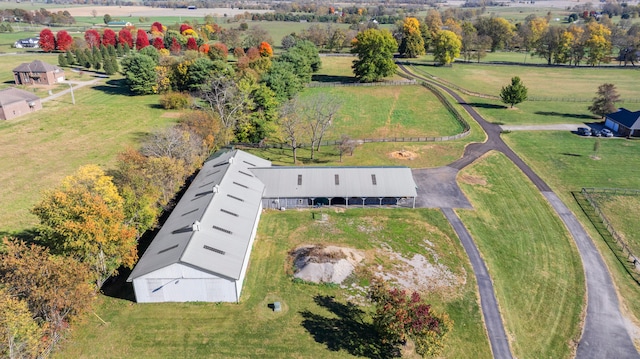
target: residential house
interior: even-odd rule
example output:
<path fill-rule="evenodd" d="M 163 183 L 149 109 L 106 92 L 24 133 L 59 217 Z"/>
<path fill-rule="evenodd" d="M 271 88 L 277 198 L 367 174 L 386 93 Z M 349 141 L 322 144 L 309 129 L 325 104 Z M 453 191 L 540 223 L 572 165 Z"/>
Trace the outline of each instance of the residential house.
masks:
<path fill-rule="evenodd" d="M 618 112 L 611 113 L 606 115 L 605 126 L 615 132 L 623 136 L 632 137 L 640 137 L 640 111 L 632 112 L 624 108 L 619 108 Z"/>
<path fill-rule="evenodd" d="M 35 60 L 30 63 L 23 63 L 13 69 L 15 84 L 18 85 L 51 85 L 65 81 L 65 75 L 63 70 L 57 66 L 46 63 L 40 60 Z"/>
<path fill-rule="evenodd" d="M 0 120 L 8 120 L 36 111 L 41 109 L 42 105 L 39 97 L 30 92 L 14 88 L 8 88 L 0 91 Z"/>

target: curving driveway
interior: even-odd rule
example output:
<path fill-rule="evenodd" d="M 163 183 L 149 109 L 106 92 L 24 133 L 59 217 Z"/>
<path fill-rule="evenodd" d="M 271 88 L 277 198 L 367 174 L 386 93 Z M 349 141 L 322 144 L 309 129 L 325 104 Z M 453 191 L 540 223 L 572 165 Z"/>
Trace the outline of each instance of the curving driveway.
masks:
<path fill-rule="evenodd" d="M 505 144 L 500 135 L 502 129 L 497 125 L 488 122 L 483 118 L 455 92 L 441 84 L 412 73 L 399 63 L 399 68 L 409 75 L 437 86 L 453 97 L 479 124 L 488 135 L 487 141 L 483 143 L 474 143 L 467 146 L 462 157 L 448 166 L 456 170 L 464 168 L 489 151 L 494 150 L 504 153 L 534 184 L 545 197 L 564 223 L 574 240 L 581 256 L 586 279 L 587 295 L 587 307 L 582 336 L 578 345 L 576 357 L 580 359 L 613 358 L 640 358 L 626 329 L 620 312 L 617 294 L 610 275 L 599 253 L 592 240 L 573 214 L 542 179 L 509 147 Z M 511 358 L 511 352 L 504 353 L 504 330 L 501 320 L 497 320 L 491 308 L 489 313 L 485 312 L 485 303 L 488 307 L 497 306 L 491 281 L 483 268 L 485 263 L 479 257 L 474 259 L 473 251 L 478 252 L 470 236 L 468 240 L 473 246 L 468 251 L 463 239 L 466 230 L 453 211 L 445 207 L 443 212 L 461 238 L 474 267 L 481 297 L 481 303 L 494 358 Z M 487 293 L 489 286 L 491 291 Z"/>

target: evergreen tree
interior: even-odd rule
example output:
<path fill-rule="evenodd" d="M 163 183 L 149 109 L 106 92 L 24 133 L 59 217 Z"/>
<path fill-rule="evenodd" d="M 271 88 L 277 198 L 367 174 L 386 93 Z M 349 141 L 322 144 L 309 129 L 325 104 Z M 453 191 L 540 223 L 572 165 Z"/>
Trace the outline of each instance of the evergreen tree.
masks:
<path fill-rule="evenodd" d="M 116 50 L 114 46 L 114 45 L 109 44 L 107 47 L 107 53 L 112 57 L 116 57 L 117 55 Z"/>
<path fill-rule="evenodd" d="M 58 56 L 58 62 L 60 67 L 67 67 L 68 65 L 65 55 L 62 53 L 61 52 Z"/>
<path fill-rule="evenodd" d="M 77 64 L 75 58 L 70 50 L 67 50 L 66 53 L 66 61 L 69 67 L 70 66 Z"/>
<path fill-rule="evenodd" d="M 521 82 L 520 77 L 516 76 L 511 79 L 511 84 L 507 86 L 502 87 L 500 94 L 503 103 L 510 104 L 511 108 L 516 104 L 520 103 L 527 99 L 527 89 Z"/>
<path fill-rule="evenodd" d="M 124 46 L 122 43 L 118 44 L 116 51 L 118 57 L 122 57 L 124 54 Z"/>
<path fill-rule="evenodd" d="M 104 58 L 104 64 L 103 69 L 106 75 L 112 75 L 116 72 L 113 69 L 112 64 L 111 57 L 108 57 Z"/>

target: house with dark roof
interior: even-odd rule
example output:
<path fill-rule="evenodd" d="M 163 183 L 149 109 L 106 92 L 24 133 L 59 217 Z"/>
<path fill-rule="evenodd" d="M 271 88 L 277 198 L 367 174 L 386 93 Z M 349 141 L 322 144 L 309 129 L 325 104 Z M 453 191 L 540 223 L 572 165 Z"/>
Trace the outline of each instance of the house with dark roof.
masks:
<path fill-rule="evenodd" d="M 412 207 L 410 198 L 416 198 L 416 186 L 410 169 L 405 167 L 273 167 L 269 161 L 239 150 L 230 150 L 217 153 L 206 161 L 126 280 L 132 282 L 137 302 L 184 302 L 193 301 L 216 302 L 239 302 L 258 224 L 263 208 L 290 208 L 309 207 L 319 203 L 350 206 L 387 205 Z"/>
<path fill-rule="evenodd" d="M 36 111 L 42 108 L 41 99 L 32 93 L 15 88 L 8 88 L 0 91 L 0 120 L 8 120 Z"/>
<path fill-rule="evenodd" d="M 38 36 L 36 37 L 21 39 L 17 40 L 14 44 L 13 46 L 16 48 L 39 48 L 39 43 L 40 37 Z"/>
<path fill-rule="evenodd" d="M 618 112 L 611 113 L 606 115 L 605 126 L 613 131 L 618 133 L 623 136 L 632 137 L 640 137 L 640 111 L 632 112 L 624 108 L 619 108 Z"/>
<path fill-rule="evenodd" d="M 51 85 L 65 81 L 65 75 L 63 70 L 57 66 L 46 63 L 40 60 L 35 60 L 30 63 L 23 63 L 13 69 L 15 84 L 18 85 Z"/>

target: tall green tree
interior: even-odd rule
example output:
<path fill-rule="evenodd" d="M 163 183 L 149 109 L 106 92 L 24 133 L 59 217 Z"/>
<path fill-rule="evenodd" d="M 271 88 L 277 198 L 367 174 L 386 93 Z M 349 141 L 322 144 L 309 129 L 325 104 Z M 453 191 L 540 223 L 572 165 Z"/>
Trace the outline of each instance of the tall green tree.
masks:
<path fill-rule="evenodd" d="M 460 56 L 462 45 L 461 41 L 458 36 L 454 33 L 448 30 L 443 30 L 438 33 L 434 42 L 434 60 L 438 63 L 442 65 L 446 65 L 452 63 L 456 57 Z"/>
<path fill-rule="evenodd" d="M 509 104 L 512 109 L 515 104 L 523 102 L 527 99 L 527 89 L 521 81 L 521 80 L 517 75 L 511 79 L 511 84 L 501 88 L 500 97 L 503 103 Z"/>
<path fill-rule="evenodd" d="M 153 87 L 156 83 L 156 70 L 155 72 L 156 62 L 151 57 L 138 53 L 136 53 L 125 57 L 121 62 L 121 64 L 129 89 L 134 93 L 139 95 L 150 94 L 154 92 Z"/>
<path fill-rule="evenodd" d="M 357 55 L 358 59 L 353 61 L 353 69 L 356 78 L 363 82 L 373 82 L 390 75 L 394 73 L 396 66 L 393 60 L 393 55 L 397 48 L 397 44 L 391 33 L 387 30 L 367 29 L 356 36 L 352 47 L 351 52 Z"/>
<path fill-rule="evenodd" d="M 602 117 L 617 110 L 615 103 L 619 101 L 620 97 L 618 93 L 614 84 L 606 83 L 599 86 L 596 95 L 593 99 L 592 105 L 588 106 L 588 110 L 594 114 Z"/>
<path fill-rule="evenodd" d="M 132 268 L 137 258 L 136 230 L 125 224 L 123 201 L 110 177 L 105 175 L 97 165 L 88 165 L 80 168 L 74 175 L 66 177 L 58 188 L 45 193 L 44 198 L 32 209 L 32 213 L 37 216 L 40 222 L 38 227 L 39 239 L 49 247 L 53 253 L 67 255 L 89 265 L 99 287 L 110 276 L 117 273 L 117 269 L 121 266 Z"/>

